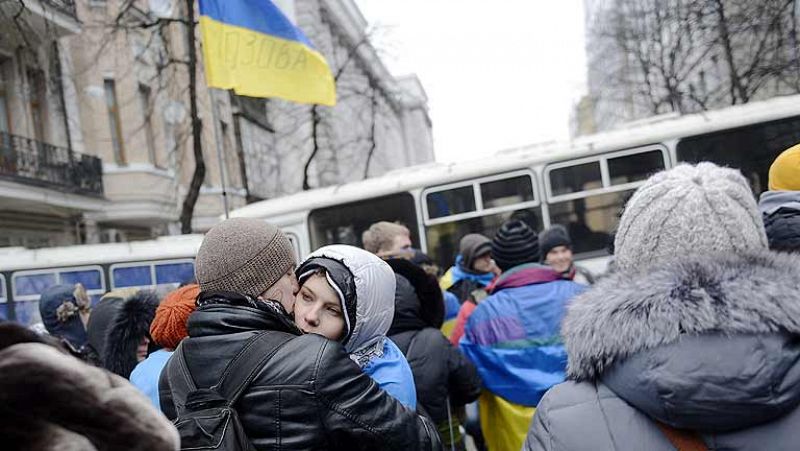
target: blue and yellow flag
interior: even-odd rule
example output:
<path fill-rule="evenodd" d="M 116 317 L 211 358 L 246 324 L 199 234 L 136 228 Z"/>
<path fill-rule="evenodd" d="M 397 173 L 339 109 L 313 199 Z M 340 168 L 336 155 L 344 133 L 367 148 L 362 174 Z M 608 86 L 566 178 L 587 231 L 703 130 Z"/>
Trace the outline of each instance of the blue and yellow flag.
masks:
<path fill-rule="evenodd" d="M 335 83 L 330 69 L 322 54 L 315 50 L 306 36 L 286 18 L 270 0 L 200 0 L 200 21 L 207 80 L 209 87 L 232 89 L 239 95 L 255 97 L 277 97 L 296 102 L 334 106 L 336 101 Z"/>

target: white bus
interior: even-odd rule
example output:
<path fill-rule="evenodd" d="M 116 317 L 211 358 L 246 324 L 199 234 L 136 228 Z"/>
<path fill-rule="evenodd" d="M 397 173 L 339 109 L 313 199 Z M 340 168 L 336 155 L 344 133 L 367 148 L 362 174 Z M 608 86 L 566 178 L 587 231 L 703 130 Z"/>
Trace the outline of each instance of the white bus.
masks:
<path fill-rule="evenodd" d="M 82 283 L 94 303 L 105 293 L 112 290 L 131 287 L 155 290 L 161 294 L 195 280 L 194 261 L 204 235 L 195 234 L 162 237 L 152 240 L 117 243 L 80 245 L 35 249 L 16 247 L 0 248 L 0 319 L 12 320 L 28 325 L 40 321 L 38 302 L 42 292 L 49 287 L 58 284 Z M 300 257 L 296 236 L 288 234 L 298 258 Z"/>
<path fill-rule="evenodd" d="M 0 319 L 12 320 L 28 325 L 40 321 L 38 302 L 42 292 L 52 285 L 61 284 L 82 283 L 95 303 L 105 292 L 120 288 L 135 287 L 164 290 L 192 281 L 194 277 L 194 258 L 202 240 L 202 235 L 183 235 L 147 241 L 70 246 L 36 249 L 27 249 L 16 247 L 0 248 Z"/>
<path fill-rule="evenodd" d="M 618 218 L 625 200 L 650 174 L 683 161 L 711 161 L 740 169 L 749 181 L 756 195 L 767 189 L 768 166 L 780 152 L 800 141 L 800 95 L 777 98 L 695 115 L 658 117 L 635 123 L 616 131 L 584 137 L 568 142 L 554 142 L 502 151 L 487 159 L 447 164 L 433 164 L 402 169 L 372 179 L 298 193 L 280 198 L 254 203 L 232 212 L 230 216 L 262 218 L 279 226 L 290 237 L 299 258 L 324 245 L 338 243 L 361 245 L 361 233 L 378 220 L 398 221 L 410 227 L 413 242 L 444 268 L 452 265 L 459 241 L 464 234 L 475 232 L 491 237 L 502 222 L 513 216 L 525 220 L 537 231 L 556 223 L 565 225 L 571 234 L 577 259 L 594 272 L 604 271 Z M 55 283 L 82 282 L 96 299 L 105 291 L 124 286 L 152 287 L 174 286 L 193 277 L 193 260 L 202 239 L 199 235 L 166 237 L 150 241 L 28 250 L 16 248 L 0 249 L 0 317 L 30 324 L 38 319 L 38 299 L 42 290 Z"/>
<path fill-rule="evenodd" d="M 410 227 L 413 241 L 443 267 L 452 265 L 460 238 L 467 233 L 477 232 L 491 237 L 503 222 L 513 216 L 524 219 L 538 231 L 557 223 L 566 226 L 572 238 L 577 259 L 594 271 L 603 272 L 608 259 L 609 249 L 622 207 L 629 196 L 650 174 L 682 162 L 710 161 L 739 169 L 749 181 L 756 195 L 766 190 L 769 165 L 779 153 L 800 141 L 800 95 L 777 98 L 700 114 L 663 116 L 637 122 L 619 130 L 579 138 L 569 142 L 555 142 L 502 151 L 487 159 L 447 164 L 433 164 L 402 169 L 364 181 L 314 190 L 252 204 L 232 212 L 232 216 L 263 218 L 298 236 L 301 255 L 331 242 L 361 245 L 361 233 L 378 220 L 398 221 Z"/>

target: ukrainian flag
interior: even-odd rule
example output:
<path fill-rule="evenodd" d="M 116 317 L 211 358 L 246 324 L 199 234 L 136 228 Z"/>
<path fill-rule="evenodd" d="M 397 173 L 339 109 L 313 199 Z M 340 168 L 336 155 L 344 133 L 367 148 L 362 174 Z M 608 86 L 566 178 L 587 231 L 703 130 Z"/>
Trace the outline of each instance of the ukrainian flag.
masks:
<path fill-rule="evenodd" d="M 203 52 L 208 85 L 215 88 L 232 89 L 239 95 L 255 97 L 277 97 L 296 102 L 334 106 L 336 101 L 335 83 L 330 69 L 325 59 L 312 45 L 306 36 L 286 18 L 270 0 L 200 0 L 200 25 L 203 42 Z"/>

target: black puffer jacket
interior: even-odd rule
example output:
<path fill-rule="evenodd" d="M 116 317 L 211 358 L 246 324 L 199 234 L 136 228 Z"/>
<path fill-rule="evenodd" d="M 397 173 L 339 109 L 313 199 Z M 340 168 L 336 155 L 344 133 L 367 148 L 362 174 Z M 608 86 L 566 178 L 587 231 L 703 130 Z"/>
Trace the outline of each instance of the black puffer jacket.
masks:
<path fill-rule="evenodd" d="M 317 335 L 309 334 L 292 339 L 280 348 L 244 393 L 236 408 L 245 430 L 256 449 L 336 450 L 340 449 L 439 450 L 441 445 L 430 424 L 379 389 L 372 379 L 361 371 L 340 345 Z M 270 330 L 296 335 L 300 332 L 277 303 L 265 303 L 231 293 L 202 293 L 198 302 L 198 309 L 190 316 L 188 324 L 189 337 L 182 342 L 189 371 L 198 387 L 209 387 L 217 382 L 226 366 L 248 340 L 261 331 Z M 159 384 L 161 407 L 168 418 L 175 419 L 176 413 L 167 375 L 169 371 L 164 369 Z"/>
<path fill-rule="evenodd" d="M 800 209 L 788 208 L 784 207 L 779 209 L 771 214 L 764 217 L 764 225 L 769 241 L 770 249 L 782 251 L 795 252 L 800 252 Z"/>
<path fill-rule="evenodd" d="M 442 425 L 446 427 L 448 422 L 447 401 L 448 396 L 452 406 L 458 407 L 476 400 L 480 393 L 481 384 L 475 367 L 444 336 L 438 328 L 442 323 L 441 310 L 436 303 L 442 304 L 442 294 L 435 279 L 429 276 L 422 270 L 409 262 L 402 260 L 389 260 L 388 262 L 395 272 L 397 279 L 394 320 L 388 334 L 406 356 L 411 367 L 415 382 L 418 402 L 443 432 Z M 439 313 L 439 319 L 428 313 L 432 310 Z M 449 438 L 443 434 L 442 438 L 445 442 Z"/>
<path fill-rule="evenodd" d="M 766 191 L 760 196 L 759 207 L 762 214 L 770 249 L 779 251 L 794 252 L 800 252 L 800 191 Z"/>

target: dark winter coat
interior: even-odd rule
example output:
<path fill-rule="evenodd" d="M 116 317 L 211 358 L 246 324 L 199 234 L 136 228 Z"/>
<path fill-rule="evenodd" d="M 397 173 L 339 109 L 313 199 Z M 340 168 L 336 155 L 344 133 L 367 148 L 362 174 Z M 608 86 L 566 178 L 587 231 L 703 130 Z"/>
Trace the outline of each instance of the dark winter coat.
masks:
<path fill-rule="evenodd" d="M 781 251 L 800 252 L 800 209 L 786 208 L 781 208 L 769 215 L 764 217 L 764 224 L 771 249 Z"/>
<path fill-rule="evenodd" d="M 81 284 L 63 284 L 50 287 L 43 292 L 39 301 L 39 309 L 43 324 L 49 333 L 60 340 L 76 355 L 81 355 L 87 342 L 86 328 L 80 314 L 91 311 L 90 300 L 85 290 Z"/>
<path fill-rule="evenodd" d="M 201 293 L 197 309 L 190 317 L 188 323 L 189 337 L 182 342 L 188 369 L 198 387 L 209 387 L 217 383 L 227 365 L 249 339 L 262 331 L 268 330 L 296 336 L 281 347 L 252 382 L 235 407 L 250 441 L 259 450 L 286 449 L 321 450 L 353 449 L 424 450 L 441 449 L 432 425 L 404 407 L 396 400 L 378 388 L 374 381 L 355 364 L 341 345 L 316 334 L 302 335 L 277 302 L 258 301 L 231 293 Z M 177 417 L 168 375 L 175 360 L 171 359 L 161 376 L 159 387 L 162 411 L 171 419 Z"/>
<path fill-rule="evenodd" d="M 571 304 L 562 329 L 569 357 L 568 376 L 573 380 L 552 388 L 540 402 L 524 449 L 556 451 L 601 450 L 634 450 L 671 451 L 675 449 L 653 420 L 657 420 L 675 428 L 699 432 L 710 450 L 797 450 L 800 425 L 800 293 L 796 286 L 800 277 L 800 256 L 764 253 L 747 257 L 713 256 L 675 262 L 655 270 L 651 268 L 635 274 L 616 273 L 604 279 Z"/>
<path fill-rule="evenodd" d="M 149 400 L 125 380 L 102 369 L 87 365 L 66 353 L 44 343 L 44 339 L 14 323 L 0 324 L 0 435 L 3 449 L 14 450 L 65 451 L 121 450 L 166 451 L 179 449 L 179 439 L 174 427 L 150 404 Z"/>
<path fill-rule="evenodd" d="M 770 249 L 781 251 L 800 252 L 800 192 L 794 191 L 767 191 L 761 195 L 759 206 L 763 216 L 764 224 L 769 243 Z"/>
<path fill-rule="evenodd" d="M 388 335 L 405 354 L 411 367 L 416 387 L 418 402 L 440 428 L 440 432 L 444 432 L 441 425 L 448 426 L 447 398 L 449 397 L 452 406 L 458 407 L 476 400 L 480 393 L 480 380 L 474 365 L 465 358 L 458 349 L 452 346 L 438 328 L 441 324 L 441 314 L 435 303 L 442 304 L 442 294 L 435 279 L 411 263 L 401 260 L 389 260 L 388 262 L 395 272 L 397 279 L 395 299 L 395 316 Z M 430 311 L 439 312 L 438 316 Z"/>

